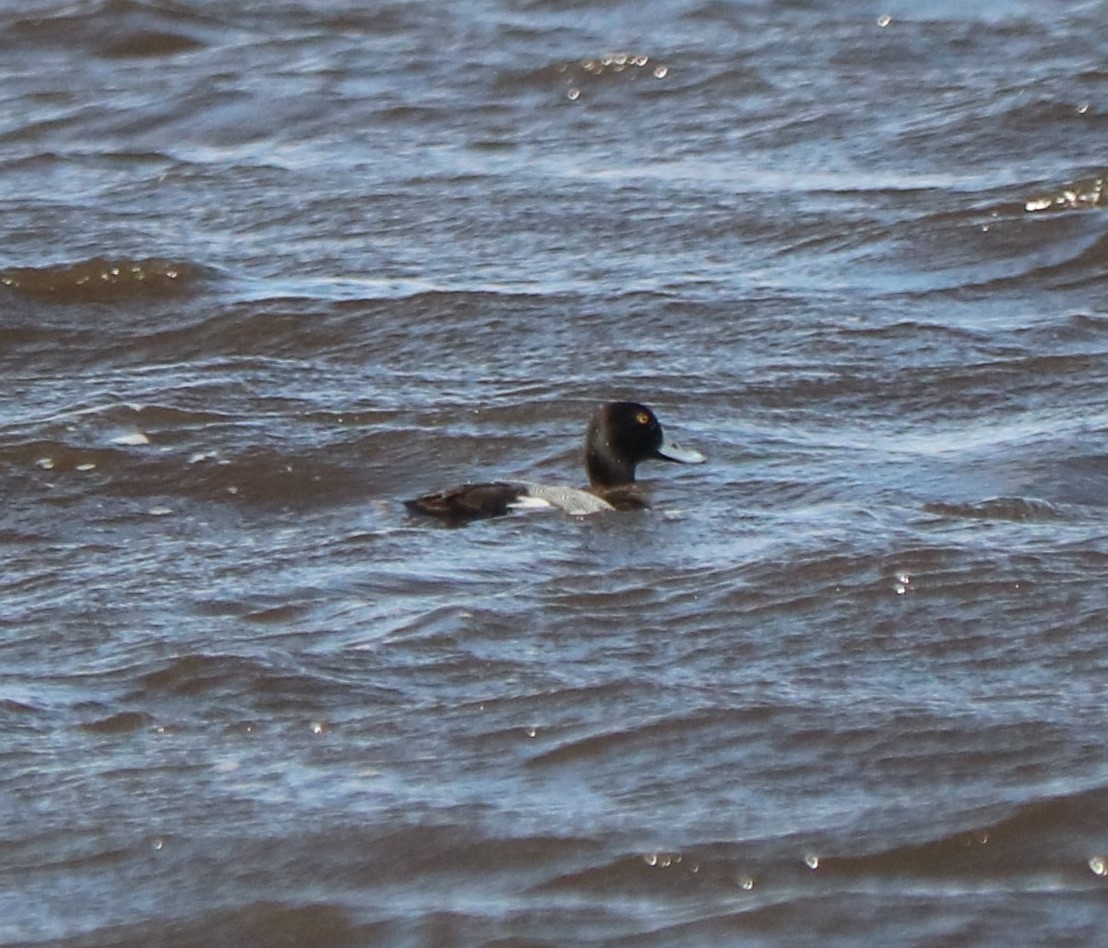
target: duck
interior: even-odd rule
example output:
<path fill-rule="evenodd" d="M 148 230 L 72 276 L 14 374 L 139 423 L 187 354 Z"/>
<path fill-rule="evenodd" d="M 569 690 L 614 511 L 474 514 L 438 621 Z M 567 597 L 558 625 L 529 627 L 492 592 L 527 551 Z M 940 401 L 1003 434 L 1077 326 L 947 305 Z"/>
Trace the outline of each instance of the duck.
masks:
<path fill-rule="evenodd" d="M 637 466 L 644 461 L 654 459 L 690 464 L 704 463 L 706 457 L 697 450 L 680 446 L 668 437 L 653 410 L 639 402 L 616 401 L 599 405 L 587 425 L 584 446 L 584 459 L 589 485 L 587 489 L 522 481 L 498 481 L 465 484 L 404 501 L 406 508 L 413 514 L 433 517 L 456 525 L 475 520 L 499 517 L 518 511 L 541 509 L 558 509 L 572 516 L 584 516 L 606 512 L 649 508 L 649 494 L 635 479 Z"/>

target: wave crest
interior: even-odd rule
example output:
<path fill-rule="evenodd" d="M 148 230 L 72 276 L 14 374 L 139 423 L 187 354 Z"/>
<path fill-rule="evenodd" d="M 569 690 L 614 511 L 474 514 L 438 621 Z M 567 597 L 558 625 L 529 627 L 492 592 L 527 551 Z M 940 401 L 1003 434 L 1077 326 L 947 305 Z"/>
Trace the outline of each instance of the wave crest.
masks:
<path fill-rule="evenodd" d="M 0 270 L 0 283 L 29 297 L 67 302 L 94 302 L 153 296 L 167 296 L 179 293 L 199 277 L 200 269 L 193 264 L 161 258 L 117 259 L 95 257 L 79 262 L 38 267 L 17 267 Z"/>
<path fill-rule="evenodd" d="M 1024 209 L 1028 212 L 1052 211 L 1101 206 L 1106 203 L 1105 192 L 1108 188 L 1108 170 L 1098 174 L 1083 178 L 1057 189 L 1041 193 L 1025 201 Z"/>

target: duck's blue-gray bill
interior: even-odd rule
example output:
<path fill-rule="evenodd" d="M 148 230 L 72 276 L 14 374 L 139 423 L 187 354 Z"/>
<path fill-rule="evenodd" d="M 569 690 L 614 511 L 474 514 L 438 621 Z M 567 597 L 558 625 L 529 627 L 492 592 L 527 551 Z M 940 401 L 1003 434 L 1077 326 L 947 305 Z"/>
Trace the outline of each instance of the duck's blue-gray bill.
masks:
<path fill-rule="evenodd" d="M 658 449 L 658 454 L 664 458 L 681 463 L 692 464 L 704 463 L 705 459 L 704 455 L 694 449 L 682 447 L 664 436 L 662 445 Z"/>

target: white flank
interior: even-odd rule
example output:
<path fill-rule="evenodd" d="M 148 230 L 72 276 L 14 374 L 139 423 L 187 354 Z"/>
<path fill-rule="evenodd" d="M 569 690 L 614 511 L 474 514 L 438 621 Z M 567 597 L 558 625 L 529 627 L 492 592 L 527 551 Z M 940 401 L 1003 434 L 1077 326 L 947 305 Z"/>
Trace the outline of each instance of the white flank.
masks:
<path fill-rule="evenodd" d="M 579 516 L 613 510 L 612 505 L 594 494 L 583 490 L 557 485 L 548 485 L 526 482 L 524 485 L 528 493 L 521 500 L 529 501 L 533 505 L 537 502 L 558 508 L 571 515 Z"/>
<path fill-rule="evenodd" d="M 508 505 L 509 508 L 518 510 L 537 509 L 551 509 L 553 506 L 550 502 L 542 498 L 524 494 Z"/>

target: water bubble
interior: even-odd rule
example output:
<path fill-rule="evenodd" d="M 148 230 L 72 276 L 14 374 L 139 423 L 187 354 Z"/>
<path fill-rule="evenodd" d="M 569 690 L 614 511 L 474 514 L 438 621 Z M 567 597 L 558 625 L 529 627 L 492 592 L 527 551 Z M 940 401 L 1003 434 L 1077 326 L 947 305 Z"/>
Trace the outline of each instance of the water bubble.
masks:
<path fill-rule="evenodd" d="M 1098 876 L 1108 876 L 1108 859 L 1100 856 L 1096 856 L 1089 859 L 1088 864 L 1091 871 Z"/>
<path fill-rule="evenodd" d="M 881 28 L 886 28 L 891 24 L 892 20 L 891 15 L 879 15 L 876 20 L 877 25 Z"/>
<path fill-rule="evenodd" d="M 566 92 L 567 98 L 571 101 L 576 101 L 580 96 L 580 89 L 572 87 Z"/>
<path fill-rule="evenodd" d="M 804 861 L 808 868 L 814 870 L 818 869 L 820 862 L 818 855 L 810 853 L 804 857 Z"/>
<path fill-rule="evenodd" d="M 653 73 L 654 77 L 658 79 L 664 78 L 668 73 L 668 67 L 664 65 L 659 65 L 654 68 Z"/>
<path fill-rule="evenodd" d="M 49 457 L 39 458 L 35 463 L 38 467 L 44 470 L 52 470 L 55 463 L 53 459 Z"/>
<path fill-rule="evenodd" d="M 653 867 L 657 866 L 658 862 L 658 854 L 648 854 L 643 856 L 643 861 L 649 866 Z"/>
<path fill-rule="evenodd" d="M 754 878 L 750 876 L 743 876 L 739 878 L 739 884 L 742 889 L 748 891 L 752 890 L 754 888 L 755 882 Z"/>

